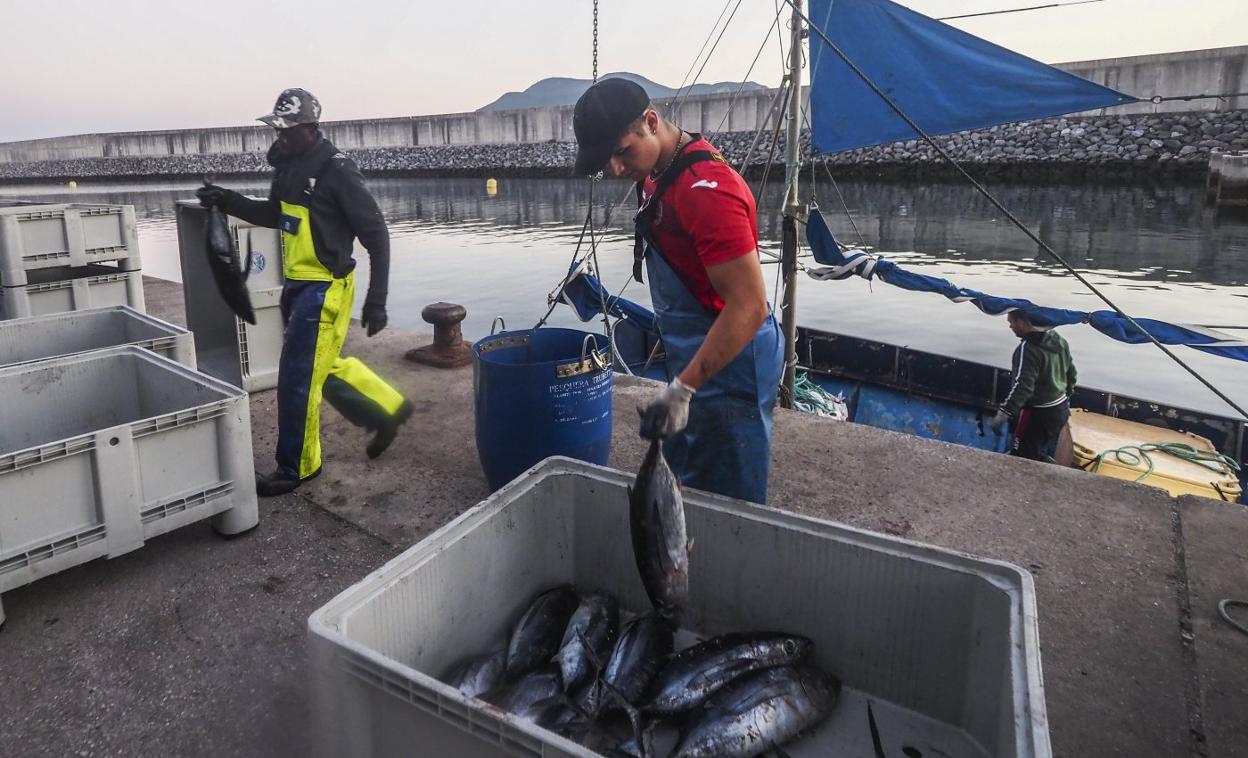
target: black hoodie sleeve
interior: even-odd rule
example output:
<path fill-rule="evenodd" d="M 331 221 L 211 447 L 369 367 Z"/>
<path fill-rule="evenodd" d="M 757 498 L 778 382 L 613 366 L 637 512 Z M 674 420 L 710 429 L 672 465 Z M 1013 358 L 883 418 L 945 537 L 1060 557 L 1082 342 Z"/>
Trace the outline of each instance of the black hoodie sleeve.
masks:
<path fill-rule="evenodd" d="M 1021 410 L 1032 398 L 1043 360 L 1041 348 L 1024 338 L 1016 350 L 1018 357 L 1011 383 L 1011 387 L 1001 407 L 1002 411 L 1012 418 L 1016 418 Z"/>
<path fill-rule="evenodd" d="M 228 215 L 233 216 L 255 225 L 268 228 L 277 228 L 280 220 L 280 205 L 275 182 L 271 186 L 269 197 L 265 200 L 252 199 L 234 191 L 230 191 L 226 194 L 224 203 L 222 208 Z"/>
<path fill-rule="evenodd" d="M 384 306 L 387 300 L 390 257 L 390 240 L 385 219 L 376 201 L 365 186 L 363 176 L 352 160 L 344 156 L 334 158 L 338 170 L 332 186 L 335 197 L 353 233 L 370 254 L 370 281 L 365 303 Z"/>

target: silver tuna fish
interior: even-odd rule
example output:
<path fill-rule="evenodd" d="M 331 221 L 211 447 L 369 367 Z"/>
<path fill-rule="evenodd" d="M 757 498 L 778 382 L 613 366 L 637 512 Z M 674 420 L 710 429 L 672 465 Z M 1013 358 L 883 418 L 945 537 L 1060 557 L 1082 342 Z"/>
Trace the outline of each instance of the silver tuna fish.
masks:
<path fill-rule="evenodd" d="M 635 616 L 624 627 L 603 672 L 603 680 L 613 688 L 617 694 L 631 704 L 638 703 L 653 679 L 673 649 L 673 629 L 666 619 L 654 613 Z"/>
<path fill-rule="evenodd" d="M 606 593 L 595 592 L 589 595 L 582 600 L 566 626 L 559 652 L 554 656 L 562 674 L 565 693 L 575 691 L 594 680 L 600 666 L 598 662 L 606 658 L 611 651 L 618 629 L 618 602 Z"/>
<path fill-rule="evenodd" d="M 688 711 L 702 704 L 712 695 L 743 675 L 763 669 L 795 664 L 802 661 L 813 646 L 812 641 L 805 637 L 780 633 L 764 633 L 744 634 L 734 633 L 716 637 L 680 651 L 669 659 L 654 680 L 648 702 L 641 709 L 649 713 L 668 714 Z"/>
<path fill-rule="evenodd" d="M 688 600 L 689 550 L 682 496 L 679 483 L 663 456 L 659 440 L 652 440 L 648 452 L 629 492 L 630 506 L 630 527 L 636 563 L 648 596 L 655 610 L 678 626 Z"/>
<path fill-rule="evenodd" d="M 804 732 L 815 727 L 829 716 L 839 697 L 840 683 L 835 678 L 812 667 L 791 667 L 786 666 L 761 671 L 742 678 L 709 700 L 700 716 L 685 731 L 671 758 L 746 758 L 779 748 Z"/>
<path fill-rule="evenodd" d="M 570 618 L 579 604 L 579 597 L 572 585 L 563 585 L 547 591 L 535 599 L 516 624 L 510 637 L 507 651 L 506 674 L 508 678 L 515 678 L 548 663 L 559 649 Z"/>
<path fill-rule="evenodd" d="M 456 688 L 467 697 L 480 697 L 495 689 L 502 683 L 506 669 L 507 651 L 504 647 L 492 653 L 472 658 L 455 667 L 446 679 L 447 683 Z"/>
<path fill-rule="evenodd" d="M 550 718 L 556 710 L 562 706 L 563 698 L 561 677 L 557 668 L 552 666 L 530 672 L 490 696 L 489 701 L 514 714 L 519 718 L 533 722 Z"/>

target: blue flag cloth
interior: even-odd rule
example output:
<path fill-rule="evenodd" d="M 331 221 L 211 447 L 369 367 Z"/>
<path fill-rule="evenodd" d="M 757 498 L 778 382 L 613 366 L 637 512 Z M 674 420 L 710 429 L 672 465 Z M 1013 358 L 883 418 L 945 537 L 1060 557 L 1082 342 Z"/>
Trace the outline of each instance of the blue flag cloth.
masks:
<path fill-rule="evenodd" d="M 610 316 L 627 319 L 638 328 L 648 333 L 658 335 L 654 314 L 650 310 L 630 300 L 610 295 L 597 278 L 585 270 L 585 264 L 573 264 L 557 298 L 571 307 L 580 321 L 587 322 L 602 313 L 604 301 Z"/>
<path fill-rule="evenodd" d="M 1107 88 L 988 42 L 887 0 L 811 0 L 809 20 L 928 134 L 938 135 L 1136 102 L 1138 98 Z M 919 137 L 813 30 L 810 34 L 812 141 L 817 151 L 827 154 Z"/>
<path fill-rule="evenodd" d="M 914 291 L 938 293 L 955 302 L 969 302 L 988 315 L 1001 315 L 1013 310 L 1022 310 L 1032 324 L 1042 327 L 1087 323 L 1100 332 L 1118 341 L 1133 344 L 1148 343 L 1148 336 L 1111 309 L 1089 312 L 1040 306 L 1026 299 L 998 297 L 958 286 L 942 278 L 910 272 L 885 259 L 856 250 L 842 251 L 819 210 L 812 208 L 807 221 L 807 239 L 815 260 L 824 267 L 808 269 L 807 274 L 816 279 L 845 279 L 856 275 L 868 279 L 877 278 L 891 285 Z M 1180 325 L 1139 317 L 1136 322 L 1159 342 L 1169 345 L 1184 345 L 1218 356 L 1248 362 L 1248 342 L 1217 331 L 1189 325 Z"/>

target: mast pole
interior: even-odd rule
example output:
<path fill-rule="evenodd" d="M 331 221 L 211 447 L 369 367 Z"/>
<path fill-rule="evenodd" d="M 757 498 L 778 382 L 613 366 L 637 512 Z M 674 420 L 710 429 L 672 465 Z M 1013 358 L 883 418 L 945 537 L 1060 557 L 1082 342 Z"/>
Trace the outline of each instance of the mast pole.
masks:
<path fill-rule="evenodd" d="M 798 200 L 798 179 L 800 172 L 800 140 L 802 88 L 801 83 L 801 72 L 803 28 L 802 0 L 796 0 L 793 4 L 788 80 L 791 88 L 788 110 L 786 157 L 786 193 L 783 212 L 781 270 L 783 283 L 782 312 L 782 325 L 785 344 L 784 355 L 785 364 L 780 393 L 780 405 L 785 408 L 793 408 L 795 374 L 797 362 L 796 349 L 796 303 L 798 219 L 800 208 Z"/>

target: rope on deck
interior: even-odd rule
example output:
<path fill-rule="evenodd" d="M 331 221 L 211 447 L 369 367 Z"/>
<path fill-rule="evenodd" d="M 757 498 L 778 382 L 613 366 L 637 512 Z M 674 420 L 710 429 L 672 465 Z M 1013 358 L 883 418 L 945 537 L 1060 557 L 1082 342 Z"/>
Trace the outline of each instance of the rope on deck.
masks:
<path fill-rule="evenodd" d="M 1248 607 L 1248 601 L 1231 599 L 1223 599 L 1218 604 L 1218 613 L 1224 621 L 1242 633 L 1248 636 L 1248 628 L 1231 618 L 1227 609 L 1232 606 L 1237 606 Z"/>
<path fill-rule="evenodd" d="M 1131 467 L 1146 465 L 1146 470 L 1133 481 L 1141 482 L 1154 472 L 1155 466 L 1150 453 L 1161 452 L 1197 464 L 1215 473 L 1224 474 L 1229 470 L 1236 472 L 1241 470 L 1240 463 L 1230 456 L 1217 452 L 1199 450 L 1185 443 L 1173 442 L 1135 444 L 1103 451 L 1090 463 L 1088 470 L 1094 473 L 1098 472 L 1105 459 L 1112 455 L 1115 462 Z"/>
<path fill-rule="evenodd" d="M 842 420 L 848 420 L 848 409 L 843 397 L 830 392 L 810 379 L 808 373 L 801 373 L 796 376 L 794 384 L 794 409 L 804 413 Z"/>

